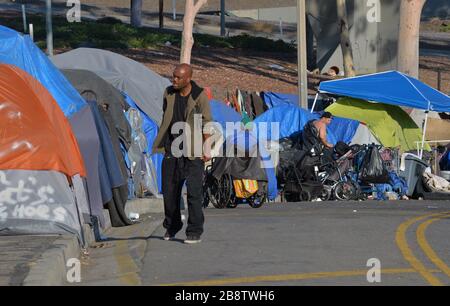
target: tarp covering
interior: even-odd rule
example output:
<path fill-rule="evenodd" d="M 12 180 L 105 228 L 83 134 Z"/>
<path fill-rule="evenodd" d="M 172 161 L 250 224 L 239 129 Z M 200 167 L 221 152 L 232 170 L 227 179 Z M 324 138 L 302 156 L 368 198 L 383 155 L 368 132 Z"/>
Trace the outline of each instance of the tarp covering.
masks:
<path fill-rule="evenodd" d="M 70 69 L 84 69 L 94 72 L 110 83 L 119 90 L 128 94 L 138 105 L 141 110 L 142 110 L 156 122 L 160 125 L 162 118 L 163 94 L 166 88 L 171 84 L 169 80 L 160 76 L 141 64 L 124 56 L 109 51 L 89 48 L 80 48 L 55 56 L 51 59 L 59 68 Z"/>
<path fill-rule="evenodd" d="M 23 36 L 17 32 L 4 26 L 0 26 L 0 63 L 10 64 L 18 67 L 22 69 L 38 80 L 51 94 L 56 101 L 63 112 L 68 117 L 70 117 L 86 105 L 86 103 L 72 86 L 46 56 L 32 41 L 28 36 Z"/>
<path fill-rule="evenodd" d="M 120 150 L 120 145 L 116 131 L 111 126 L 113 123 L 108 113 L 103 108 L 98 106 L 95 101 L 89 101 L 96 125 L 100 141 L 99 169 L 102 197 L 104 202 L 109 210 L 112 224 L 114 226 L 123 226 L 132 223 L 125 214 L 125 208 L 127 197 L 127 169 Z"/>
<path fill-rule="evenodd" d="M 26 72 L 15 66 L 0 64 L 0 129 L 1 133 L 0 142 L 0 169 L 31 170 L 52 170 L 64 173 L 71 177 L 77 174 L 85 177 L 86 173 L 82 157 L 78 145 L 68 121 L 49 92 L 35 79 Z"/>
<path fill-rule="evenodd" d="M 93 101 L 88 101 L 90 107 L 94 118 L 100 142 L 99 155 L 99 172 L 101 191 L 103 205 L 112 200 L 112 189 L 119 187 L 125 184 L 124 178 L 122 177 L 119 163 L 114 153 L 113 145 L 105 122 L 99 111 L 97 104 Z"/>
<path fill-rule="evenodd" d="M 142 121 L 142 130 L 144 133 L 147 140 L 147 147 L 145 151 L 142 152 L 149 156 L 150 156 L 151 161 L 146 161 L 148 174 L 154 176 L 156 176 L 151 178 L 156 180 L 158 193 L 162 193 L 161 171 L 163 156 L 162 154 L 155 154 L 151 155 L 152 151 L 153 144 L 156 137 L 159 129 L 157 124 L 146 114 L 141 110 L 131 97 L 129 97 L 127 93 L 122 92 L 126 102 L 129 106 L 138 110 L 140 114 Z"/>
<path fill-rule="evenodd" d="M 333 116 L 332 121 L 328 127 L 328 128 L 334 135 L 337 141 L 341 141 L 346 143 L 350 143 L 353 139 L 359 125 L 358 121 L 350 119 L 337 116 Z M 313 117 L 316 119 L 320 119 L 321 113 L 312 113 Z"/>
<path fill-rule="evenodd" d="M 355 98 L 393 105 L 440 112 L 446 112 L 450 111 L 450 97 L 440 92 L 416 79 L 397 71 L 386 72 L 337 80 L 322 82 L 319 88 L 320 92 Z"/>
<path fill-rule="evenodd" d="M 261 115 L 254 120 L 256 126 L 256 130 L 260 131 L 265 130 L 260 126 L 264 123 L 267 127 L 268 140 L 277 140 L 291 136 L 302 131 L 307 122 L 314 119 L 318 119 L 321 115 L 317 114 L 312 114 L 305 110 L 293 105 L 285 105 L 272 108 Z M 342 118 L 334 117 L 331 124 L 327 127 L 327 138 L 330 143 L 334 144 L 340 141 L 350 143 L 358 128 L 359 122 Z M 271 123 L 279 123 L 279 134 L 272 130 Z"/>
<path fill-rule="evenodd" d="M 233 150 L 233 152 L 235 147 L 242 152 L 247 152 L 253 157 L 257 157 L 261 159 L 253 166 L 258 166 L 259 170 L 254 168 L 254 171 L 260 172 L 264 171 L 268 184 L 268 199 L 273 200 L 277 197 L 278 193 L 277 182 L 274 163 L 270 155 L 270 153 L 265 147 L 254 135 L 254 134 L 247 131 L 240 131 L 227 137 L 225 143 L 226 147 L 224 148 L 227 150 Z M 246 177 L 244 176 L 240 178 L 255 179 L 255 177 Z"/>
<path fill-rule="evenodd" d="M 87 185 L 87 195 L 88 193 L 90 211 L 92 215 L 97 216 L 101 224 L 104 224 L 103 209 L 103 205 L 101 193 L 99 171 L 99 152 L 100 142 L 93 115 L 89 106 L 88 105 L 75 114 L 69 119 L 74 133 L 77 137 L 78 144 L 85 163 L 85 166 L 87 173 L 86 181 Z"/>
<path fill-rule="evenodd" d="M 286 94 L 271 92 L 264 92 L 262 96 L 264 101 L 269 108 L 269 109 L 275 107 L 279 106 L 294 105 L 298 105 L 298 95 L 290 94 Z"/>
<path fill-rule="evenodd" d="M 367 126 L 377 138 L 383 146 L 394 148 L 399 147 L 403 151 L 417 150 L 416 141 L 421 142 L 422 135 L 421 131 L 407 113 L 397 106 L 376 103 L 372 103 L 361 100 L 346 98 L 342 98 L 327 108 L 328 111 L 335 115 L 360 121 L 367 125 Z M 430 150 L 429 146 L 425 146 L 426 150 Z"/>
<path fill-rule="evenodd" d="M 69 233 L 76 234 L 81 238 L 81 233 L 80 218 L 74 196 L 68 182 L 67 178 L 63 173 L 52 171 L 1 170 L 0 173 L 0 233 L 5 234 L 65 234 Z"/>
<path fill-rule="evenodd" d="M 238 113 L 233 109 L 222 102 L 215 100 L 211 100 L 210 103 L 211 114 L 214 121 L 218 122 L 222 127 L 225 131 L 226 127 L 226 123 L 229 122 L 234 123 L 239 122 L 241 121 L 241 117 L 239 113 Z"/>
<path fill-rule="evenodd" d="M 258 155 L 261 159 L 256 165 L 261 167 L 258 169 L 253 169 L 254 171 L 265 172 L 264 180 L 268 180 L 268 197 L 270 200 L 274 200 L 278 194 L 277 183 L 273 161 L 271 159 L 269 153 L 263 145 L 258 145 L 258 139 L 252 134 L 245 131 L 241 130 L 235 132 L 226 130 L 226 123 L 240 123 L 242 119 L 240 115 L 230 107 L 219 101 L 213 100 L 210 103 L 212 116 L 214 121 L 219 123 L 222 126 L 224 135 L 226 139 L 225 141 L 226 149 L 237 148 L 242 151 L 248 151 L 257 150 L 254 156 Z"/>

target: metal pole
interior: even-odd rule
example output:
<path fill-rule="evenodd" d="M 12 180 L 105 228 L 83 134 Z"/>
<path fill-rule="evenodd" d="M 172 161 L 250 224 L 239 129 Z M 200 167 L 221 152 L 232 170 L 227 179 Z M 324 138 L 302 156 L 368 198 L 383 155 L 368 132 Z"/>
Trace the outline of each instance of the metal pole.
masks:
<path fill-rule="evenodd" d="M 159 28 L 162 29 L 164 28 L 164 0 L 159 0 Z"/>
<path fill-rule="evenodd" d="M 281 39 L 283 39 L 283 22 L 281 16 L 279 19 L 279 23 L 280 35 Z"/>
<path fill-rule="evenodd" d="M 173 20 L 176 20 L 176 0 L 172 0 L 173 17 Z"/>
<path fill-rule="evenodd" d="M 33 24 L 29 24 L 29 34 L 32 41 L 34 41 L 34 29 Z"/>
<path fill-rule="evenodd" d="M 316 105 L 316 103 L 318 99 L 319 93 L 317 93 L 314 100 L 311 111 L 311 113 L 313 113 Z"/>
<path fill-rule="evenodd" d="M 47 40 L 47 52 L 48 56 L 52 57 L 53 55 L 53 39 L 52 20 L 52 1 L 50 0 L 46 0 L 46 20 Z"/>
<path fill-rule="evenodd" d="M 299 98 L 300 106 L 305 109 L 308 109 L 308 93 L 307 72 L 306 31 L 306 11 L 305 0 L 297 0 L 298 17 L 297 36 L 298 63 L 298 86 Z"/>
<path fill-rule="evenodd" d="M 22 4 L 22 15 L 23 19 L 24 33 L 28 32 L 27 31 L 27 26 L 26 13 L 26 9 L 25 4 Z"/>
<path fill-rule="evenodd" d="M 423 157 L 423 153 L 425 144 L 425 140 L 427 128 L 428 119 L 429 111 L 426 112 L 426 113 L 424 125 L 423 130 L 423 134 L 421 148 L 419 156 L 421 160 Z"/>
<path fill-rule="evenodd" d="M 220 34 L 223 38 L 226 34 L 225 16 L 225 0 L 221 0 L 220 4 L 221 8 L 221 30 Z"/>
<path fill-rule="evenodd" d="M 442 77 L 441 72 L 442 72 L 440 68 L 438 68 L 438 84 L 437 86 L 439 91 L 441 91 L 441 83 Z"/>

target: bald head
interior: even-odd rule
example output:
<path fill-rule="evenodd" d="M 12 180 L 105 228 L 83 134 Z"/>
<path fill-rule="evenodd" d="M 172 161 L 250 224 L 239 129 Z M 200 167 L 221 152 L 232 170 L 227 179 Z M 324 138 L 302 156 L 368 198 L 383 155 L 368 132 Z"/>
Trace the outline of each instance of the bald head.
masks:
<path fill-rule="evenodd" d="M 185 74 L 188 76 L 192 78 L 193 74 L 193 70 L 191 65 L 183 63 L 176 66 L 175 70 L 181 71 L 179 72 Z"/>
<path fill-rule="evenodd" d="M 183 90 L 186 86 L 190 85 L 191 79 L 192 81 L 193 71 L 192 67 L 188 64 L 180 64 L 175 67 L 173 74 L 173 78 L 172 82 L 173 86 L 176 90 Z"/>

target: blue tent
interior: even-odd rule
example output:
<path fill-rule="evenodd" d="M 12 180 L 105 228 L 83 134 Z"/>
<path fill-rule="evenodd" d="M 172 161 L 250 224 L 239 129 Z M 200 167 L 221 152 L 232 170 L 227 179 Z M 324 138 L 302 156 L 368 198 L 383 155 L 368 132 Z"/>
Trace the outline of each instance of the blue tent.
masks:
<path fill-rule="evenodd" d="M 261 126 L 262 123 L 266 124 L 268 137 L 269 140 L 277 140 L 288 137 L 299 132 L 301 132 L 308 121 L 319 118 L 321 114 L 313 114 L 299 107 L 292 105 L 284 105 L 282 106 L 274 107 L 261 115 L 254 120 L 258 131 L 263 130 Z M 335 144 L 339 141 L 350 143 L 354 136 L 359 125 L 359 121 L 335 117 L 332 122 L 328 127 L 327 132 L 327 137 L 329 142 Z M 271 123 L 279 123 L 279 136 L 274 132 L 272 136 Z"/>
<path fill-rule="evenodd" d="M 386 72 L 338 80 L 322 82 L 319 88 L 320 92 L 361 99 L 371 101 L 412 108 L 440 112 L 446 112 L 450 111 L 450 97 L 438 91 L 416 79 L 397 71 Z"/>
<path fill-rule="evenodd" d="M 17 32 L 4 26 L 0 26 L 0 62 L 16 66 L 27 72 L 39 81 L 52 95 L 64 113 L 69 118 L 87 105 L 83 99 L 70 83 L 66 79 L 62 74 L 51 62 L 47 57 L 32 41 L 29 36 L 23 36 Z"/>

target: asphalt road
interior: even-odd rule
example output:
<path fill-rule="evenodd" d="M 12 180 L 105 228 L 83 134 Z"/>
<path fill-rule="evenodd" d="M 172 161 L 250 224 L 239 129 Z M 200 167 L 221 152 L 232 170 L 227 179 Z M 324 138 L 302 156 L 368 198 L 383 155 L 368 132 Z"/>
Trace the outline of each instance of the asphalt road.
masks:
<path fill-rule="evenodd" d="M 206 224 L 202 243 L 195 245 L 183 245 L 184 232 L 178 233 L 177 240 L 167 242 L 162 240 L 165 230 L 160 226 L 148 240 L 139 275 L 142 285 L 306 285 L 450 285 L 450 241 L 448 237 L 450 230 L 450 202 L 403 201 L 397 202 L 308 203 L 270 204 L 255 210 L 243 205 L 235 209 L 220 210 L 209 207 L 206 211 Z M 381 269 L 380 282 L 370 283 L 367 279 L 368 270 L 376 266 L 368 266 L 369 259 L 375 259 Z M 371 270 L 370 276 L 377 276 L 376 271 Z"/>

